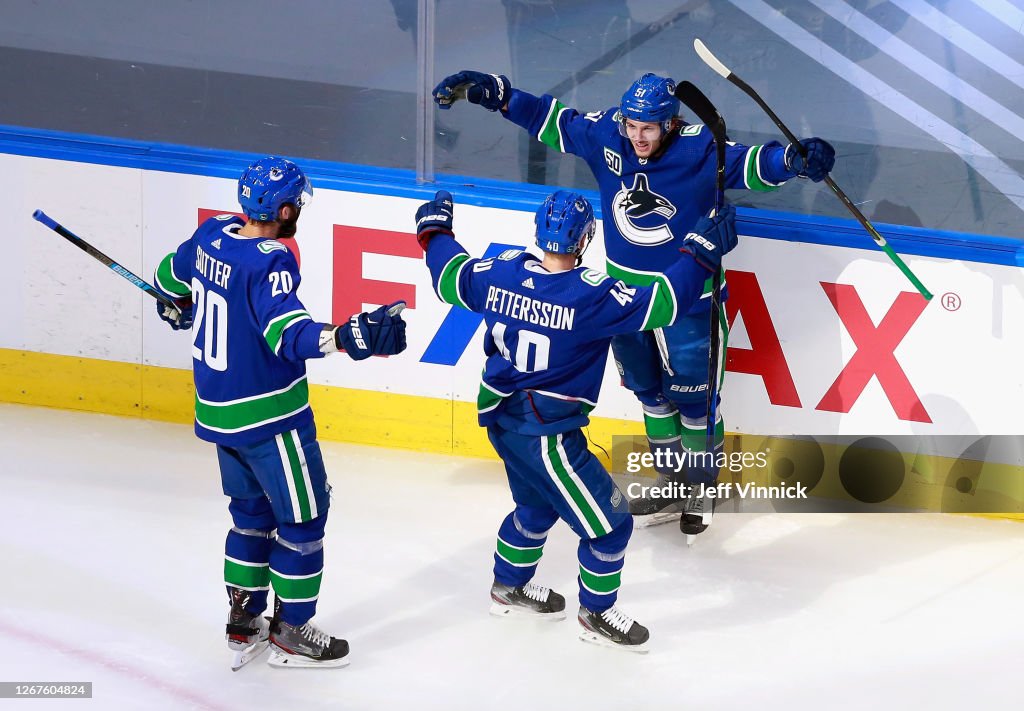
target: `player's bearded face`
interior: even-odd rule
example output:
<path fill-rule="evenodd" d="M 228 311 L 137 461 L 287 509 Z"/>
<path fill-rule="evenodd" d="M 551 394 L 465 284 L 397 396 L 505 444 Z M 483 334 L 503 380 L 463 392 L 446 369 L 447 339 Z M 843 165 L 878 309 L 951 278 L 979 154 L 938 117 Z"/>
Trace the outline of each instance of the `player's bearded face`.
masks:
<path fill-rule="evenodd" d="M 660 124 L 655 122 L 640 122 L 627 119 L 625 122 L 626 134 L 639 158 L 649 158 L 658 148 L 662 140 L 662 128 Z"/>

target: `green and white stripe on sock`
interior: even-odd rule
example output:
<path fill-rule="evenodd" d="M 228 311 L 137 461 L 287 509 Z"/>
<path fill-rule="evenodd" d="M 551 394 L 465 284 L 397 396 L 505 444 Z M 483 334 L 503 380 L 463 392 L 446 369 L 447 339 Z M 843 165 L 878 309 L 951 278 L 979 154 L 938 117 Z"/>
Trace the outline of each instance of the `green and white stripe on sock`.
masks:
<path fill-rule="evenodd" d="M 579 567 L 580 575 L 580 584 L 587 590 L 596 595 L 609 595 L 617 592 L 621 585 L 621 569 L 611 572 L 603 573 L 599 573 L 589 570 L 581 564 Z"/>
<path fill-rule="evenodd" d="M 307 464 L 297 430 L 291 430 L 274 436 L 284 470 L 284 476 L 295 522 L 300 523 L 317 518 L 319 513 L 312 487 Z"/>
<path fill-rule="evenodd" d="M 688 451 L 701 452 L 705 450 L 706 445 L 707 429 L 706 424 L 707 420 L 706 416 L 699 418 L 681 418 L 682 426 L 682 444 Z M 722 446 L 724 442 L 724 421 L 719 411 L 715 431 L 715 445 L 716 449 Z"/>
<path fill-rule="evenodd" d="M 562 434 L 541 436 L 541 455 L 548 474 L 581 524 L 588 538 L 595 538 L 611 532 L 612 527 L 604 513 L 598 505 L 592 494 L 570 464 L 568 456 L 564 448 Z"/>
<path fill-rule="evenodd" d="M 505 541 L 499 536 L 496 543 L 496 555 L 509 564 L 515 567 L 522 568 L 532 567 L 537 565 L 543 554 L 544 542 L 537 546 L 531 547 L 516 546 Z"/>
<path fill-rule="evenodd" d="M 323 568 L 314 573 L 303 575 L 292 575 L 280 573 L 270 568 L 270 580 L 277 599 L 284 603 L 304 603 L 317 601 L 322 580 Z"/>
<path fill-rule="evenodd" d="M 679 439 L 682 432 L 682 425 L 678 411 L 674 409 L 663 412 L 653 412 L 645 408 L 643 413 L 646 435 L 653 442 L 666 442 Z"/>
<path fill-rule="evenodd" d="M 268 590 L 270 585 L 270 568 L 268 563 L 254 563 L 225 556 L 224 569 L 224 581 L 226 585 L 250 591 L 257 591 Z"/>

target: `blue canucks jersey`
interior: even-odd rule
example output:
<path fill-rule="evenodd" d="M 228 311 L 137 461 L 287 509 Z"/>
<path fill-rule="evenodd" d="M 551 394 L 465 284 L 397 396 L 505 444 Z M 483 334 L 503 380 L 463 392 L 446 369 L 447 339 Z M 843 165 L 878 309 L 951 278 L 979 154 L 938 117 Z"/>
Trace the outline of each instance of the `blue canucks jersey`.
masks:
<path fill-rule="evenodd" d="M 699 124 L 685 124 L 673 135 L 666 136 L 667 145 L 657 157 L 646 159 L 638 158 L 629 140 L 620 134 L 616 108 L 582 115 L 549 95 L 539 97 L 513 89 L 506 117 L 552 148 L 581 157 L 587 162 L 599 185 L 608 273 L 632 285 L 648 284 L 678 257 L 678 249 L 699 218 L 714 205 L 716 162 L 714 142 L 710 130 Z M 726 149 L 726 187 L 764 191 L 772 190 L 795 175 L 784 166 L 784 149 L 777 141 L 760 146 L 747 146 L 731 142 Z"/>
<path fill-rule="evenodd" d="M 192 349 L 196 399 L 195 432 L 200 439 L 229 446 L 251 444 L 314 422 L 309 404 L 305 359 L 323 357 L 318 343 L 325 324 L 314 322 L 297 296 L 300 278 L 297 262 L 286 246 L 277 240 L 242 236 L 237 233 L 245 221 L 232 215 L 219 215 L 206 220 L 189 239 L 161 261 L 155 273 L 156 286 L 173 298 L 191 298 L 194 305 Z"/>
<path fill-rule="evenodd" d="M 549 273 L 537 258 L 520 250 L 509 250 L 491 259 L 473 259 L 451 235 L 435 235 L 428 246 L 426 258 L 436 293 L 442 301 L 483 314 L 486 327 L 484 349 L 487 357 L 477 404 L 481 425 L 497 422 L 506 429 L 526 434 L 544 435 L 568 431 L 587 424 L 587 414 L 597 403 L 611 339 L 615 335 L 670 325 L 698 299 L 707 273 L 688 255 L 673 254 L 672 264 L 648 286 L 632 287 L 599 271 L 580 267 L 560 273 Z"/>

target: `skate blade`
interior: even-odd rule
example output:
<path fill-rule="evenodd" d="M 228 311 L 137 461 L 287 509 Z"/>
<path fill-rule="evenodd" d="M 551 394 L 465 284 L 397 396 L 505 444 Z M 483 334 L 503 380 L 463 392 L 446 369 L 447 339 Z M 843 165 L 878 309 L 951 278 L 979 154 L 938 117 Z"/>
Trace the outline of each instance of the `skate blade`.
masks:
<path fill-rule="evenodd" d="M 271 654 L 267 661 L 268 665 L 277 668 L 338 668 L 346 666 L 351 662 L 348 655 L 339 659 L 326 661 L 315 661 L 301 655 L 295 655 L 284 652 L 276 648 L 271 650 Z"/>
<path fill-rule="evenodd" d="M 491 606 L 489 612 L 492 616 L 501 617 L 512 617 L 524 619 L 532 619 L 548 621 L 556 621 L 566 619 L 566 614 L 564 610 L 558 612 L 546 613 L 539 613 L 523 608 L 500 604 L 495 602 Z"/>
<path fill-rule="evenodd" d="M 637 645 L 626 645 L 614 643 L 601 635 L 597 633 L 584 629 L 579 633 L 579 640 L 600 646 L 628 652 L 645 654 L 650 650 L 647 642 Z"/>
<path fill-rule="evenodd" d="M 648 528 L 676 521 L 681 518 L 681 513 L 677 512 L 661 512 L 644 516 L 634 515 L 634 528 Z"/>
<path fill-rule="evenodd" d="M 269 646 L 269 640 L 262 640 L 252 645 L 246 649 L 235 653 L 232 663 L 231 668 L 233 672 L 237 671 L 247 664 L 263 654 Z"/>

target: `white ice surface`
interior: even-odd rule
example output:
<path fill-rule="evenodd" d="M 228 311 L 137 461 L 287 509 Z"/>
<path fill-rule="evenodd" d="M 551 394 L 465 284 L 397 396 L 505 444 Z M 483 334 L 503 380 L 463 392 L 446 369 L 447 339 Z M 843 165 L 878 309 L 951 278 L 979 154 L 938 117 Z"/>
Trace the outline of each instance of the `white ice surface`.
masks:
<path fill-rule="evenodd" d="M 640 656 L 578 642 L 574 617 L 554 624 L 489 617 L 492 548 L 498 524 L 512 504 L 497 462 L 332 443 L 322 444 L 334 494 L 326 542 L 326 564 L 317 621 L 324 630 L 350 640 L 352 665 L 339 670 L 275 670 L 260 660 L 233 674 L 223 636 L 227 607 L 222 582 L 223 539 L 229 523 L 212 446 L 196 440 L 187 426 L 0 404 L 0 491 L 5 531 L 0 540 L 0 681 L 94 681 L 92 701 L 32 701 L 31 708 L 218 709 L 580 709 L 958 709 L 1020 708 L 1024 657 L 1024 525 L 1015 522 L 926 514 L 722 514 L 694 548 L 686 549 L 675 524 L 634 532 L 619 595 L 622 609 L 650 627 L 652 652 Z M 561 524 L 553 530 L 536 580 L 575 598 L 575 539 Z"/>

